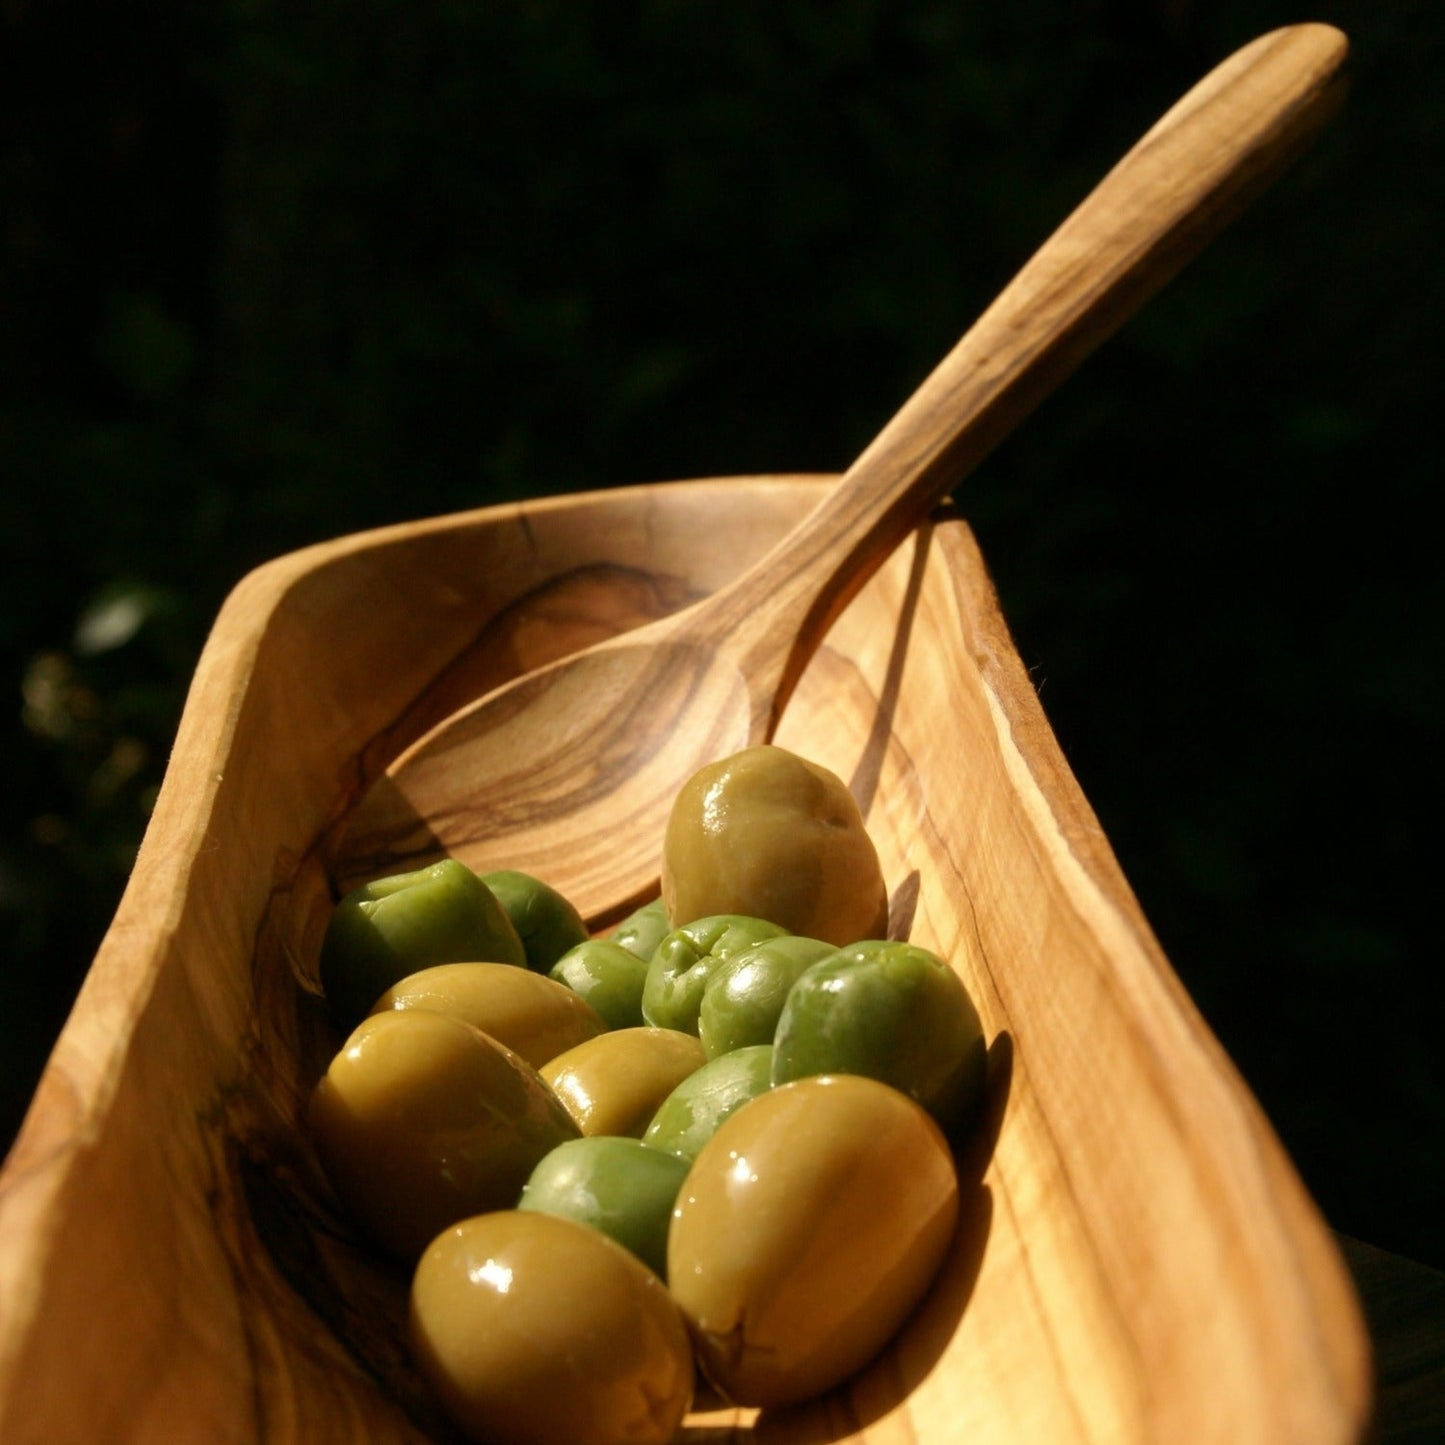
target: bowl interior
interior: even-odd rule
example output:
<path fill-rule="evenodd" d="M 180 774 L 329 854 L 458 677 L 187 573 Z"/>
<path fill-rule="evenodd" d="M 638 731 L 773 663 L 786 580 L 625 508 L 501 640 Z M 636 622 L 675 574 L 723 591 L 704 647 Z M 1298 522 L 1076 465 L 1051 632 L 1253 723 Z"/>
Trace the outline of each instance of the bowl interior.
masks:
<path fill-rule="evenodd" d="M 299 1124 L 310 1089 L 338 1044 L 320 1006 L 315 957 L 334 896 L 328 851 L 356 796 L 402 747 L 470 695 L 580 645 L 670 611 L 720 585 L 816 501 L 827 478 L 776 477 L 689 482 L 556 499 L 349 537 L 262 568 L 227 602 L 197 674 L 173 761 L 133 880 L 0 1184 L 1 1266 L 29 1305 L 0 1325 L 0 1434 L 8 1439 L 129 1438 L 164 1420 L 207 1438 L 325 1441 L 451 1439 L 403 1346 L 406 1279 L 367 1247 L 333 1203 Z M 826 1401 L 762 1417 L 703 1398 L 684 1431 L 686 1441 L 977 1440 L 1358 1439 L 1369 1417 L 1368 1353 L 1353 1291 L 1328 1234 L 1259 1110 L 1168 967 L 1044 718 L 966 523 L 945 511 L 902 547 L 835 624 L 787 707 L 776 740 L 838 772 L 860 802 L 891 890 L 891 928 L 948 958 L 976 1000 L 991 1047 L 988 1117 L 959 1158 L 965 1203 L 954 1248 L 931 1294 L 886 1353 Z M 78 1357 L 72 1339 L 101 1319 L 110 1348 Z"/>

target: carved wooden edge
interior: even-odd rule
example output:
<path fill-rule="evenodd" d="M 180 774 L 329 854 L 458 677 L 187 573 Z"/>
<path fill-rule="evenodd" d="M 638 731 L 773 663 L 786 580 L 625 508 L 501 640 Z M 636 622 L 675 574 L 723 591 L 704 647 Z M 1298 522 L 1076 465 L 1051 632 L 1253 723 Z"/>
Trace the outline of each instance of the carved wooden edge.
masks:
<path fill-rule="evenodd" d="M 26 1433 L 37 1395 L 27 1388 L 26 1334 L 46 1285 L 46 1253 L 69 1213 L 117 1213 L 94 1243 L 94 1273 L 71 1267 L 70 1322 L 113 1308 L 123 1315 L 131 1303 L 114 1297 L 117 1247 L 137 1279 L 165 1286 L 167 1270 L 198 1269 L 213 1285 L 225 1318 L 201 1330 L 164 1288 L 147 1321 L 115 1353 L 115 1376 L 98 1398 L 82 1389 L 45 1419 L 177 1419 L 214 1426 L 209 1438 L 306 1438 L 320 1408 L 338 1430 L 377 1440 L 415 1440 L 430 1435 L 315 1324 L 314 1303 L 298 1309 L 283 1263 L 256 1255 L 258 1214 L 272 1244 L 292 1226 L 305 1233 L 274 1194 L 279 1161 L 253 1147 L 287 1111 L 290 1083 L 266 1076 L 267 1051 L 258 1047 L 260 1020 L 279 1005 L 287 1027 L 301 1027 L 288 989 L 267 990 L 249 999 L 244 983 L 211 996 L 212 976 L 190 950 L 172 894 L 178 878 L 198 876 L 242 728 L 234 694 L 253 680 L 260 646 L 281 604 L 311 571 L 293 557 L 241 585 L 238 606 L 223 613 L 193 687 L 193 703 L 205 720 L 183 724 L 166 811 L 159 807 L 132 885 L 48 1071 L 23 1151 L 17 1147 L 0 1177 L 0 1435 L 9 1440 L 85 1437 Z M 1128 922 L 1138 953 L 1220 1062 L 1227 1088 L 1238 1082 L 1161 954 L 1065 761 L 1016 652 L 972 536 L 962 526 L 939 529 L 960 609 L 972 617 L 969 645 L 1017 756 L 1027 760 L 1034 790 L 1099 893 Z M 1360 1422 L 1369 1414 L 1368 1348 L 1336 1253 L 1261 1115 L 1252 1144 L 1285 1204 L 1270 1238 L 1302 1236 L 1293 1269 L 1325 1321 L 1323 1342 L 1346 1419 Z M 286 940 L 255 936 L 256 924 L 287 888 L 320 886 L 292 851 L 254 881 L 245 896 L 262 900 L 238 931 L 235 919 L 207 918 L 205 935 L 250 959 L 256 948 L 276 948 L 287 969 Z M 347 784 L 331 775 L 308 791 L 283 831 L 295 850 Z M 180 1022 L 196 1035 L 184 1050 L 189 1088 L 150 1074 L 147 1064 L 166 1059 L 166 1026 Z M 125 1210 L 137 1195 L 136 1172 L 181 1185 L 177 1198 L 148 1216 Z M 742 1423 L 702 1419 L 695 1439 L 746 1439 Z M 359 544 L 347 541 L 312 554 L 323 566 Z M 151 1354 L 167 1349 L 167 1365 L 158 1369 Z M 280 1335 L 271 1324 L 277 1317 L 293 1321 Z M 261 1073 L 260 1090 L 237 1085 Z M 146 966 L 134 980 L 137 948 Z M 370 1365 L 387 1354 L 383 1338 Z M 96 1188 L 113 1191 L 101 1207 Z M 297 1348 L 307 1327 L 316 1338 Z M 365 1424 L 354 1412 L 367 1400 Z"/>
<path fill-rule="evenodd" d="M 1294 1362 L 1305 1365 L 1323 1414 L 1301 1438 L 1317 1442 L 1330 1438 L 1353 1445 L 1373 1439 L 1376 1406 L 1374 1353 L 1363 1306 L 1346 1258 L 1260 1106 L 1166 957 L 1077 778 L 1072 773 L 1014 640 L 972 529 L 961 518 L 959 526 L 938 529 L 938 543 L 950 559 L 945 569 L 958 601 L 960 621 L 984 690 L 998 703 L 1001 719 L 1000 745 L 1027 769 L 1035 801 L 1050 810 L 1057 837 L 1090 880 L 1092 899 L 1081 906 L 1097 909 L 1097 927 L 1114 939 L 1111 958 L 1134 1007 L 1159 1019 L 1162 1004 L 1175 1027 L 1208 1062 L 1209 1078 L 1244 1132 L 1224 1150 L 1254 1176 L 1250 1191 L 1257 1202 L 1271 1205 L 1271 1216 L 1257 1220 L 1263 1256 L 1256 1263 L 1289 1283 L 1293 1297 L 1281 1316 L 1292 1314 L 1309 1337 L 1300 1341 Z"/>

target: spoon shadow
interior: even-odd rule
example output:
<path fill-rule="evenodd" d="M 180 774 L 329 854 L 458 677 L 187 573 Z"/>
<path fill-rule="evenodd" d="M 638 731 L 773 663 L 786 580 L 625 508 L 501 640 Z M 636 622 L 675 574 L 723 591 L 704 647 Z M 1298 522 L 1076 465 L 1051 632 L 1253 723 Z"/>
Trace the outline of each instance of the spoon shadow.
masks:
<path fill-rule="evenodd" d="M 849 788 L 866 819 L 876 797 L 901 693 L 901 685 L 919 601 L 928 567 L 931 540 L 936 520 L 940 513 L 936 511 L 919 525 L 914 535 L 912 555 L 907 582 L 898 612 L 895 635 L 866 741 L 849 780 Z"/>

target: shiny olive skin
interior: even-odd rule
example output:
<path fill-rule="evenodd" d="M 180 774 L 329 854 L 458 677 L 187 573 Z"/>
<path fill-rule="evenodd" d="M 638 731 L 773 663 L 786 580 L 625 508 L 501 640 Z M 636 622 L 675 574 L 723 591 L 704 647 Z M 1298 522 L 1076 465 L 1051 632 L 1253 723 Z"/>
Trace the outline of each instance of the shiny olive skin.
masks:
<path fill-rule="evenodd" d="M 692 1161 L 726 1118 L 744 1103 L 771 1087 L 772 1045 L 766 1044 L 741 1048 L 712 1059 L 679 1083 L 659 1107 L 642 1136 L 642 1142 L 655 1150 L 665 1151 Z"/>
<path fill-rule="evenodd" d="M 488 961 L 526 965 L 525 948 L 504 908 L 477 874 L 456 859 L 446 859 L 428 867 L 376 880 L 348 893 L 333 909 L 321 946 L 319 962 L 320 980 L 333 1022 L 346 1033 L 369 1012 L 377 997 L 403 977 L 436 964 L 465 961 Z"/>
<path fill-rule="evenodd" d="M 985 1083 L 986 1047 L 979 1014 L 959 976 L 935 953 L 908 942 L 865 940 L 840 950 L 806 969 L 788 993 L 774 1038 L 773 1081 L 778 1084 L 816 1074 L 837 1073 L 863 1074 L 893 1085 L 923 1105 L 947 1131 L 954 1132 L 970 1118 L 981 1099 Z"/>
<path fill-rule="evenodd" d="M 787 931 L 841 945 L 860 938 L 884 936 L 888 926 L 888 898 L 878 856 L 859 809 L 845 783 L 833 772 L 774 744 L 748 748 L 699 769 L 677 793 L 664 834 L 662 897 L 676 927 L 706 915 L 735 913 L 771 919 Z"/>
<path fill-rule="evenodd" d="M 787 994 L 804 969 L 835 951 L 835 945 L 799 935 L 785 934 L 761 942 L 729 957 L 706 981 L 698 1019 L 698 1034 L 710 1059 L 743 1047 L 772 1042 Z"/>
<path fill-rule="evenodd" d="M 958 1215 L 958 1181 L 947 1143 L 931 1116 L 905 1095 L 870 1078 L 838 1075 L 814 1077 L 774 1088 L 742 1106 L 724 1122 L 693 1164 L 676 1205 L 668 1246 L 668 1285 L 689 1320 L 702 1370 L 728 1399 L 741 1406 L 783 1406 L 815 1397 L 852 1376 L 888 1343 L 923 1298 L 950 1247 Z"/>
<path fill-rule="evenodd" d="M 710 975 L 732 955 L 786 931 L 783 927 L 759 917 L 725 914 L 696 919 L 669 932 L 659 943 L 649 963 L 642 1001 L 643 1018 L 651 1025 L 696 1034 L 704 992 Z"/>
<path fill-rule="evenodd" d="M 556 1145 L 579 1134 L 571 1117 L 533 1069 L 513 1053 L 463 1020 L 428 1010 L 388 1010 L 363 1020 L 334 1058 L 310 1096 L 306 1122 L 324 1170 L 348 1215 L 386 1251 L 404 1260 L 413 1261 L 438 1232 L 467 1215 L 512 1205 L 537 1162 Z"/>
<path fill-rule="evenodd" d="M 645 961 L 650 959 L 657 946 L 672 927 L 661 897 L 638 907 L 617 925 L 607 937 L 612 940 Z"/>
<path fill-rule="evenodd" d="M 583 1043 L 550 1061 L 539 1073 L 585 1136 L 606 1135 L 640 1138 L 662 1102 L 681 1081 L 707 1061 L 697 1036 L 673 1030 L 643 1026 L 607 1032 Z"/>
<path fill-rule="evenodd" d="M 416 1266 L 410 1294 L 409 1335 L 414 1357 L 449 1415 L 473 1442 L 483 1445 L 663 1445 L 674 1440 L 693 1398 L 695 1372 L 686 1324 L 661 1279 L 625 1249 L 594 1228 L 542 1212 L 507 1209 L 462 1221 L 433 1240 Z"/>
<path fill-rule="evenodd" d="M 643 1025 L 642 1001 L 648 970 L 648 963 L 617 941 L 598 938 L 585 941 L 568 950 L 550 970 L 549 977 L 571 989 L 604 1019 L 611 1030 Z"/>
<path fill-rule="evenodd" d="M 606 1031 L 606 1022 L 577 994 L 549 977 L 506 963 L 456 963 L 439 965 L 407 976 L 382 995 L 372 1010 L 422 1008 L 457 1016 L 497 1040 L 536 1069 L 583 1041 Z"/>
<path fill-rule="evenodd" d="M 552 1213 L 596 1228 L 628 1249 L 657 1274 L 665 1277 L 667 1235 L 675 1202 L 691 1161 L 673 1153 L 660 1151 L 629 1137 L 595 1136 L 566 1141 L 548 1153 L 535 1167 L 520 1195 L 517 1208 Z"/>
<path fill-rule="evenodd" d="M 566 950 L 588 938 L 588 930 L 575 906 L 559 892 L 538 878 L 518 870 L 494 870 L 481 875 L 482 880 L 502 905 L 523 943 L 527 967 L 545 975 Z"/>

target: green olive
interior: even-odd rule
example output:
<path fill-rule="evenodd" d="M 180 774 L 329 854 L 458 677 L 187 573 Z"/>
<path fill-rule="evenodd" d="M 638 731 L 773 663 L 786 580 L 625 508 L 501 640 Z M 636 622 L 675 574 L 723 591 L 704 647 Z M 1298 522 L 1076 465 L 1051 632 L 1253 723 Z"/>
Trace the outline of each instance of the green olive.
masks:
<path fill-rule="evenodd" d="M 958 1212 L 957 1178 L 947 1143 L 933 1119 L 907 1096 L 870 1078 L 840 1075 L 809 1078 L 762 1093 L 729 1116 L 699 1154 L 678 1197 L 668 1245 L 668 1285 L 691 1324 L 702 1370 L 735 1405 L 768 1407 L 791 1404 L 819 1395 L 850 1377 L 890 1340 L 927 1291 L 951 1244 Z"/>
<path fill-rule="evenodd" d="M 665 1276 L 667 1235 L 675 1200 L 691 1162 L 675 1153 L 663 1152 L 631 1137 L 594 1136 L 565 1141 L 538 1162 L 522 1191 L 517 1208 L 559 1215 L 596 1228 L 626 1247 L 658 1275 Z"/>
<path fill-rule="evenodd" d="M 504 908 L 478 876 L 458 860 L 446 859 L 431 866 L 373 881 L 349 893 L 334 908 L 322 943 L 319 962 L 320 980 L 333 1021 L 345 1033 L 369 1012 L 376 999 L 401 978 L 435 964 L 465 961 L 491 961 L 525 966 L 525 948 Z"/>
<path fill-rule="evenodd" d="M 464 1019 L 537 1068 L 577 1044 L 606 1031 L 605 1021 L 576 993 L 550 978 L 507 963 L 454 963 L 435 966 L 407 976 L 380 997 L 372 1013 L 388 1009 L 430 1009 Z"/>
<path fill-rule="evenodd" d="M 414 1355 L 445 1409 L 471 1440 L 487 1445 L 666 1445 L 675 1438 L 692 1400 L 695 1375 L 687 1327 L 661 1279 L 625 1249 L 595 1229 L 547 1213 L 507 1209 L 464 1220 L 432 1241 L 416 1267 L 410 1297 L 409 1333 Z"/>
<path fill-rule="evenodd" d="M 772 1042 L 785 999 L 793 984 L 807 967 L 835 951 L 835 945 L 799 935 L 785 934 L 761 942 L 731 956 L 707 978 L 699 1013 L 698 1032 L 710 1059 L 742 1047 Z"/>
<path fill-rule="evenodd" d="M 643 1026 L 602 1033 L 553 1059 L 540 1071 L 543 1079 L 570 1114 L 582 1135 L 604 1135 L 640 1138 L 663 1100 L 681 1081 L 707 1061 L 697 1036 L 669 1029 Z"/>
<path fill-rule="evenodd" d="M 642 1000 L 648 969 L 647 962 L 618 942 L 599 938 L 580 943 L 567 951 L 552 968 L 549 977 L 574 991 L 605 1020 L 610 1030 L 643 1025 Z"/>
<path fill-rule="evenodd" d="M 374 1014 L 358 1025 L 311 1094 L 307 1121 L 323 1167 L 346 1211 L 379 1244 L 402 1259 L 413 1260 L 438 1232 L 470 1214 L 513 1205 L 535 1164 L 556 1145 L 579 1134 L 570 1116 L 530 1065 L 463 1020 L 420 1008 Z"/>
<path fill-rule="evenodd" d="M 953 1132 L 965 1124 L 983 1095 L 987 1051 L 979 1015 L 960 977 L 937 954 L 911 943 L 870 940 L 851 945 L 808 967 L 788 993 L 775 1035 L 773 1078 L 776 1084 L 816 1074 L 847 1072 L 871 1076 L 904 1091 L 931 1112 L 945 1130 Z"/>
<path fill-rule="evenodd" d="M 517 870 L 496 870 L 482 874 L 482 880 L 497 898 L 513 924 L 524 946 L 527 967 L 544 975 L 568 948 L 588 938 L 588 930 L 576 907 L 558 891 L 534 876 Z"/>
<path fill-rule="evenodd" d="M 728 914 L 698 918 L 669 932 L 659 943 L 650 960 L 642 1000 L 643 1017 L 650 1025 L 697 1034 L 703 996 L 709 977 L 725 960 L 762 940 L 780 935 L 787 930 L 763 918 Z"/>
<path fill-rule="evenodd" d="M 726 1118 L 744 1103 L 771 1087 L 771 1044 L 746 1047 L 715 1057 L 680 1082 L 662 1103 L 642 1136 L 642 1143 L 691 1161 Z"/>
<path fill-rule="evenodd" d="M 638 907 L 617 925 L 608 936 L 611 941 L 617 943 L 645 961 L 649 960 L 657 945 L 672 927 L 661 897 Z"/>
<path fill-rule="evenodd" d="M 665 906 L 676 927 L 709 914 L 736 913 L 772 919 L 787 931 L 840 945 L 887 933 L 888 897 L 877 854 L 855 799 L 838 775 L 783 748 L 761 744 L 701 768 L 683 785 L 674 802 L 665 831 L 662 882 Z"/>

